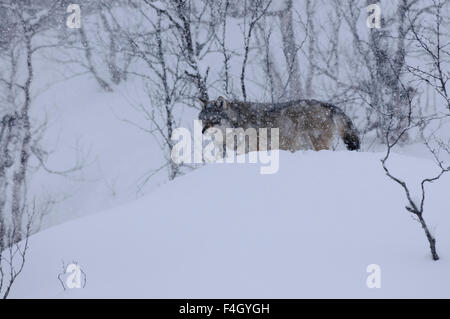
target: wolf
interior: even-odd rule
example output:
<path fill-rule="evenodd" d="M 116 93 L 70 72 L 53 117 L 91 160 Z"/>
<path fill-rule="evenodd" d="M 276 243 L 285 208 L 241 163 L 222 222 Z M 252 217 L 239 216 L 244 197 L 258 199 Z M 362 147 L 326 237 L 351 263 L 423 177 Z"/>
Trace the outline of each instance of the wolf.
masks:
<path fill-rule="evenodd" d="M 234 100 L 230 101 L 221 96 L 212 101 L 200 100 L 202 107 L 199 117 L 203 126 L 202 131 L 203 135 L 207 130 L 212 128 L 220 131 L 225 137 L 227 128 L 246 130 L 251 129 L 256 130 L 259 139 L 259 128 L 279 128 L 279 144 L 278 149 L 294 152 L 300 150 L 313 149 L 317 151 L 322 150 L 330 150 L 334 137 L 340 137 L 346 145 L 347 149 L 352 151 L 360 149 L 360 140 L 356 129 L 351 120 L 341 109 L 334 105 L 316 100 L 302 99 L 287 102 L 275 103 L 259 103 Z M 246 148 L 244 153 L 260 150 L 257 142 L 256 149 Z"/>

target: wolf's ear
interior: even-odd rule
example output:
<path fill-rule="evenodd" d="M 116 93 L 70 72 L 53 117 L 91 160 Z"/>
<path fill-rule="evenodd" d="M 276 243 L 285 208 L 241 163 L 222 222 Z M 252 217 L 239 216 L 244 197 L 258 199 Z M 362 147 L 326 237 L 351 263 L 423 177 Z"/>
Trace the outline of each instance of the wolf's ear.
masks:
<path fill-rule="evenodd" d="M 199 100 L 201 104 L 202 108 L 205 108 L 207 104 L 207 101 L 205 99 L 201 98 L 199 98 Z"/>
<path fill-rule="evenodd" d="M 222 107 L 226 110 L 230 107 L 229 106 L 228 102 L 223 96 L 219 96 L 217 99 L 217 103 L 218 101 Z"/>

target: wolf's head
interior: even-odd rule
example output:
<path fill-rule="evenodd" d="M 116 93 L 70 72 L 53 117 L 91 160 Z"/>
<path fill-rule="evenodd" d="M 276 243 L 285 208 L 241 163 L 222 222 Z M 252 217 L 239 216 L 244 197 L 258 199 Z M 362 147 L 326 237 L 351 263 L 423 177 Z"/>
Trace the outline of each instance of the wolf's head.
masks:
<path fill-rule="evenodd" d="M 216 127 L 231 127 L 230 114 L 231 110 L 230 103 L 221 96 L 214 101 L 208 101 L 200 100 L 202 104 L 202 109 L 199 115 L 199 119 L 203 124 L 202 134 L 209 128 Z"/>

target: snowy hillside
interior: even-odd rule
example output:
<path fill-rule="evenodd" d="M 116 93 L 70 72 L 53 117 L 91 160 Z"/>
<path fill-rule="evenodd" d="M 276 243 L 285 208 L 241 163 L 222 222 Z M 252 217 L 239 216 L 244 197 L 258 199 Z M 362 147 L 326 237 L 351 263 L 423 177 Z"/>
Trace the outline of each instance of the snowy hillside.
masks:
<path fill-rule="evenodd" d="M 450 1 L 368 1 L 175 0 L 141 1 L 47 0 L 34 1 L 0 0 L 0 298 L 131 298 L 291 298 L 338 297 L 343 298 L 450 297 L 450 86 Z M 271 148 L 298 152 L 280 152 L 280 161 L 258 157 L 263 166 L 272 166 L 276 174 L 263 175 L 259 164 L 208 164 L 213 139 L 222 154 L 224 136 L 234 138 L 228 129 L 247 133 L 249 150 L 263 150 L 269 128 Z M 425 207 L 421 201 L 423 181 L 426 186 Z M 221 133 L 211 138 L 209 129 Z M 379 161 L 385 156 L 387 168 Z"/>
<path fill-rule="evenodd" d="M 332 152 L 313 152 L 281 153 L 279 173 L 272 175 L 260 175 L 256 164 L 212 164 L 179 178 L 131 204 L 69 222 L 43 231 L 32 236 L 24 272 L 14 287 L 11 297 L 65 298 L 80 297 L 165 297 L 184 298 L 249 297 L 255 298 L 336 297 L 380 298 L 385 297 L 450 297 L 450 214 L 446 208 L 450 207 L 450 178 L 446 176 L 429 187 L 429 201 L 426 205 L 426 217 L 436 237 L 441 260 L 433 263 L 422 228 L 404 209 L 405 201 L 401 189 L 384 175 L 379 161 L 381 153 Z M 392 169 L 412 183 L 433 170 L 431 161 L 395 155 L 389 164 Z M 64 291 L 58 280 L 62 262 L 77 261 L 86 275 L 86 288 Z M 366 287 L 367 267 L 370 263 L 381 266 L 381 289 L 370 289 Z"/>

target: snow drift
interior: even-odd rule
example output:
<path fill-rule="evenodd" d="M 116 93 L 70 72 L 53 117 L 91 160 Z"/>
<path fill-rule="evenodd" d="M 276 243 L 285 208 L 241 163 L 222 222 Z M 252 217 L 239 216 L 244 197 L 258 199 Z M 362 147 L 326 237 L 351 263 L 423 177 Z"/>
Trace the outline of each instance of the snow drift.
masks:
<path fill-rule="evenodd" d="M 403 297 L 450 297 L 450 220 L 448 191 L 450 184 L 448 175 L 429 187 L 425 215 L 436 237 L 441 260 L 433 263 L 422 228 L 404 209 L 405 199 L 401 189 L 384 175 L 379 161 L 382 153 L 314 152 L 281 153 L 279 173 L 272 175 L 260 175 L 258 164 L 211 164 L 165 185 L 148 195 L 130 204 L 90 216 L 74 220 L 38 233 L 30 239 L 30 249 L 24 272 L 13 289 L 11 297 L 113 298 L 117 297 L 158 298 L 265 298 L 353 297 L 360 298 Z M 409 177 L 410 184 L 433 171 L 433 163 L 428 160 L 393 155 L 389 165 L 394 173 Z M 86 288 L 63 291 L 58 279 L 62 260 L 68 263 L 76 260 L 86 274 Z M 369 289 L 366 284 L 367 268 L 371 263 L 381 266 L 381 288 Z"/>

